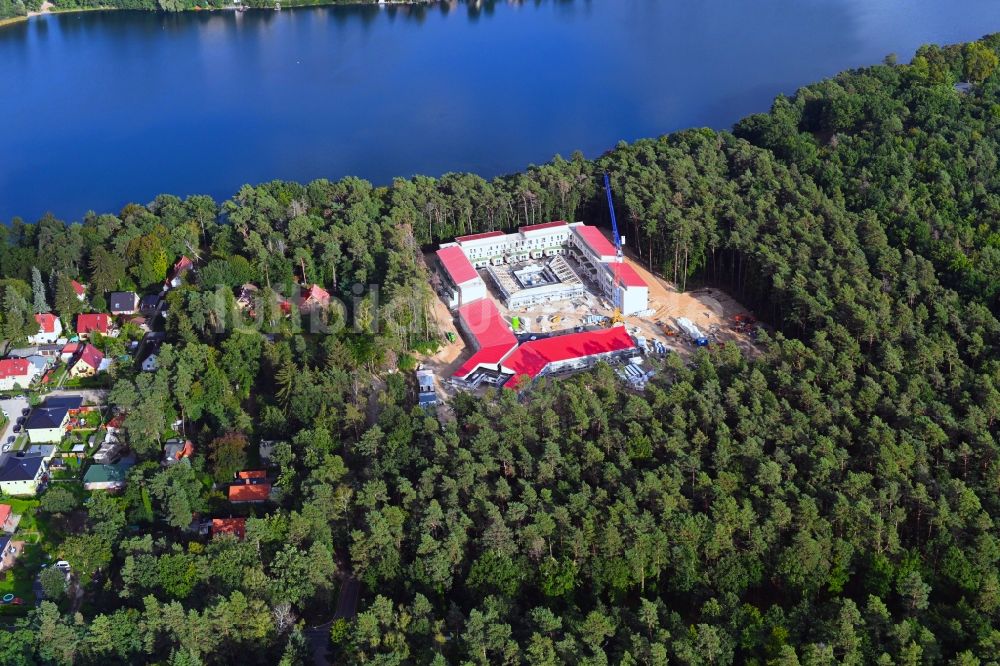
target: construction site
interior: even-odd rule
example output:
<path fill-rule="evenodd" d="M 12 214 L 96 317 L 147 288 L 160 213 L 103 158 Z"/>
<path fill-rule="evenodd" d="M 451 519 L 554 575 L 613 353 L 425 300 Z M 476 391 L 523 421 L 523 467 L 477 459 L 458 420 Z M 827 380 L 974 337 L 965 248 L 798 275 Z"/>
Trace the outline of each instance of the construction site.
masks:
<path fill-rule="evenodd" d="M 562 375 L 590 368 L 601 360 L 612 364 L 621 378 L 638 390 L 655 374 L 656 359 L 672 353 L 690 355 L 697 347 L 733 341 L 751 354 L 758 325 L 752 314 L 723 292 L 713 289 L 682 293 L 625 254 L 612 208 L 612 237 L 610 241 L 598 228 L 580 223 L 555 222 L 521 227 L 515 233 L 491 232 L 456 238 L 425 258 L 436 274 L 436 318 L 449 343 L 423 363 L 433 372 L 443 396 L 458 390 L 479 390 L 492 386 L 521 390 L 539 377 Z"/>

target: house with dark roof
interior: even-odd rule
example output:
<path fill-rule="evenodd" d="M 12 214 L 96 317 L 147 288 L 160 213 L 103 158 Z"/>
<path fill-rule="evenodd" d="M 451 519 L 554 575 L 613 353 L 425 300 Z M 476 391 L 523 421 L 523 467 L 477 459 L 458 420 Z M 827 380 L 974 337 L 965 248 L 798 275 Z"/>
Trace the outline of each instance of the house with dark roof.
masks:
<path fill-rule="evenodd" d="M 149 315 L 155 314 L 158 310 L 162 301 L 162 296 L 159 292 L 152 294 L 144 295 L 139 302 L 139 310 L 142 314 Z"/>
<path fill-rule="evenodd" d="M 41 405 L 35 408 L 29 416 L 24 426 L 29 438 L 32 443 L 59 443 L 65 434 L 70 418 L 70 411 L 80 408 L 83 399 L 77 396 L 59 396 L 57 397 L 50 397 Z"/>
<path fill-rule="evenodd" d="M 29 455 L 20 453 L 5 456 L 0 467 L 0 491 L 7 495 L 16 496 L 30 496 L 35 495 L 42 478 L 47 472 L 46 459 L 40 454 Z"/>
<path fill-rule="evenodd" d="M 128 315 L 136 313 L 139 307 L 139 297 L 137 293 L 133 292 L 111 292 L 108 297 L 109 311 L 114 315 Z"/>

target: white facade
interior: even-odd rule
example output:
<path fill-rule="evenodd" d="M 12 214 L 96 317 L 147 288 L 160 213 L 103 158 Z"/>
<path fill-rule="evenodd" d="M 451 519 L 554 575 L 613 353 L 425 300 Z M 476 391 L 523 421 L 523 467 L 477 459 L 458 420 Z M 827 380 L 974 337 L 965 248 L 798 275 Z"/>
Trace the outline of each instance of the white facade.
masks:
<path fill-rule="evenodd" d="M 554 222 L 545 224 L 522 227 L 514 233 L 491 232 L 459 237 L 453 243 L 442 244 L 442 248 L 458 246 L 475 269 L 488 269 L 491 277 L 502 293 L 508 307 L 516 309 L 553 301 L 576 297 L 586 292 L 582 286 L 578 289 L 561 285 L 551 285 L 516 290 L 505 285 L 504 276 L 490 269 L 500 266 L 565 255 L 572 256 L 584 278 L 597 282 L 603 291 L 603 295 L 625 314 L 632 315 L 648 309 L 648 287 L 637 280 L 632 284 L 619 284 L 615 289 L 613 265 L 619 261 L 615 247 L 597 228 L 579 223 Z M 450 284 L 444 296 L 450 308 L 454 308 L 487 296 L 486 284 L 478 277 L 458 285 Z"/>
<path fill-rule="evenodd" d="M 35 376 L 34 367 L 29 365 L 29 371 L 23 375 L 11 376 L 0 378 L 0 391 L 9 391 L 18 388 L 25 389 L 29 387 Z"/>
<path fill-rule="evenodd" d="M 63 426 L 58 428 L 38 428 L 27 430 L 30 442 L 35 443 L 59 443 L 63 436 L 64 430 Z"/>
<path fill-rule="evenodd" d="M 28 344 L 35 345 L 52 344 L 56 342 L 61 338 L 63 330 L 60 319 L 56 317 L 53 320 L 53 331 L 49 332 L 45 332 L 41 330 L 37 333 L 27 338 Z"/>

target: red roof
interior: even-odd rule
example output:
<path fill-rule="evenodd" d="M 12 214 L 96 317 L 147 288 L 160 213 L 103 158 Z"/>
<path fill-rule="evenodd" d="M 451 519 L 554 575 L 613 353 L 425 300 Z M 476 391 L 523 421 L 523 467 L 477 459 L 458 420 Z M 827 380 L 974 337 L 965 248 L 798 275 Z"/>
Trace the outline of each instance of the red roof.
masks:
<path fill-rule="evenodd" d="M 244 470 L 237 473 L 237 478 L 242 479 L 255 479 L 266 478 L 266 472 L 263 470 Z"/>
<path fill-rule="evenodd" d="M 474 241 L 488 238 L 501 237 L 507 235 L 501 231 L 489 231 L 491 232 L 486 232 L 462 236 L 457 237 L 455 240 L 460 243 Z"/>
<path fill-rule="evenodd" d="M 185 272 L 193 268 L 193 264 L 192 260 L 185 256 L 183 256 L 173 265 L 172 272 L 172 276 L 178 276 L 180 273 Z"/>
<path fill-rule="evenodd" d="M 211 534 L 213 537 L 220 534 L 233 534 L 240 540 L 245 539 L 246 518 L 224 518 L 226 519 L 214 518 L 211 524 Z"/>
<path fill-rule="evenodd" d="M 459 285 L 477 278 L 478 274 L 462 250 L 459 246 L 449 246 L 438 250 L 436 254 L 439 260 L 455 284 Z"/>
<path fill-rule="evenodd" d="M 563 361 L 635 348 L 635 344 L 623 326 L 616 326 L 605 330 L 570 334 L 527 342 L 523 344 L 502 363 L 506 369 L 514 372 L 515 376 L 526 375 L 532 378 L 538 376 L 547 365 L 554 362 Z"/>
<path fill-rule="evenodd" d="M 555 221 L 551 222 L 518 227 L 521 233 L 525 233 L 566 226 L 568 222 L 562 221 Z"/>
<path fill-rule="evenodd" d="M 598 256 L 616 256 L 616 247 L 595 227 L 587 225 L 580 225 L 574 228 L 587 246 Z"/>
<path fill-rule="evenodd" d="M 82 362 L 91 367 L 95 370 L 99 369 L 101 363 L 104 359 L 104 354 L 93 345 L 91 344 L 85 344 L 79 353 L 79 356 L 77 362 Z"/>
<path fill-rule="evenodd" d="M 71 285 L 75 293 L 79 296 L 83 296 L 86 290 L 85 286 L 75 280 L 71 280 Z"/>
<path fill-rule="evenodd" d="M 497 365 L 517 344 L 517 340 L 507 323 L 501 316 L 494 302 L 490 299 L 481 299 L 459 307 L 458 313 L 465 331 L 472 336 L 477 351 L 453 374 L 457 377 L 464 377 L 482 364 Z"/>
<path fill-rule="evenodd" d="M 79 349 L 82 343 L 75 342 L 70 342 L 65 345 L 61 350 L 61 354 L 65 354 L 74 355 Z"/>
<path fill-rule="evenodd" d="M 106 335 L 110 328 L 110 316 L 106 314 L 100 313 L 98 314 L 82 314 L 78 315 L 77 324 L 77 333 L 81 335 L 96 331 Z"/>
<path fill-rule="evenodd" d="M 10 516 L 12 512 L 12 507 L 7 504 L 0 504 L 0 525 L 6 522 Z"/>
<path fill-rule="evenodd" d="M 181 460 L 185 458 L 190 458 L 194 453 L 194 446 L 191 440 L 186 440 L 183 446 L 175 455 L 175 460 Z"/>
<path fill-rule="evenodd" d="M 29 362 L 25 359 L 16 358 L 18 359 L 6 359 L 0 360 L 0 379 L 4 379 L 12 377 L 23 377 L 29 374 Z"/>
<path fill-rule="evenodd" d="M 264 501 L 269 500 L 271 485 L 265 482 L 264 484 L 235 484 L 230 486 L 228 492 L 228 499 L 232 502 L 251 502 Z"/>
<path fill-rule="evenodd" d="M 612 272 L 613 276 L 620 280 L 621 284 L 627 287 L 641 287 L 648 286 L 644 279 L 642 278 L 633 266 L 625 262 L 617 263 L 608 264 Z"/>
<path fill-rule="evenodd" d="M 57 319 L 55 315 L 51 313 L 44 313 L 40 314 L 35 314 L 34 316 L 40 327 L 40 332 L 45 333 L 54 333 Z"/>
<path fill-rule="evenodd" d="M 325 289 L 315 284 L 313 284 L 303 292 L 300 298 L 300 305 L 313 304 L 321 304 L 325 305 L 329 303 L 330 295 Z"/>

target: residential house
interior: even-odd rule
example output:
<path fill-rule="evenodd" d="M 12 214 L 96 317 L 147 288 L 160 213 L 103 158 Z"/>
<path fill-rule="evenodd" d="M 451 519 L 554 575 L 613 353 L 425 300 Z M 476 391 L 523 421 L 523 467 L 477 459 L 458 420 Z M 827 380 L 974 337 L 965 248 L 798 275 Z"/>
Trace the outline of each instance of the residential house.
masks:
<path fill-rule="evenodd" d="M 162 333 L 148 333 L 141 342 L 137 351 L 136 356 L 137 361 L 142 371 L 149 372 L 155 371 L 158 366 L 158 356 L 166 335 Z"/>
<path fill-rule="evenodd" d="M 58 357 L 63 347 L 61 344 L 44 344 L 15 348 L 10 350 L 7 355 L 10 358 L 28 358 L 32 356 L 42 356 L 48 358 L 54 358 Z"/>
<path fill-rule="evenodd" d="M 133 292 L 112 292 L 108 299 L 109 309 L 112 315 L 129 315 L 134 314 L 138 311 L 139 305 L 139 297 L 137 293 Z"/>
<path fill-rule="evenodd" d="M 231 534 L 241 541 L 245 538 L 246 518 L 215 518 L 211 520 L 210 533 L 213 538 L 218 535 L 223 534 Z"/>
<path fill-rule="evenodd" d="M 81 339 L 88 339 L 92 333 L 97 332 L 107 336 L 114 337 L 118 334 L 113 325 L 111 318 L 108 314 L 100 313 L 94 314 L 79 314 L 77 320 L 76 332 Z"/>
<path fill-rule="evenodd" d="M 330 302 L 330 294 L 320 286 L 313 284 L 301 294 L 299 301 L 299 308 L 301 312 L 308 312 L 313 310 L 324 309 L 328 307 Z"/>
<path fill-rule="evenodd" d="M 144 295 L 140 300 L 139 305 L 139 311 L 146 316 L 156 314 L 161 305 L 162 297 L 163 296 L 159 293 Z"/>
<path fill-rule="evenodd" d="M 101 444 L 94 456 L 94 462 L 101 465 L 105 465 L 113 463 L 118 459 L 125 448 L 124 444 L 113 434 L 108 433 Z"/>
<path fill-rule="evenodd" d="M 75 396 L 63 396 L 59 397 L 50 397 L 41 405 L 33 409 L 24 426 L 29 438 L 32 443 L 59 443 L 66 432 L 70 419 L 70 411 L 79 409 L 82 403 L 82 398 Z"/>
<path fill-rule="evenodd" d="M 34 367 L 26 358 L 12 358 L 0 360 L 0 390 L 5 391 L 13 390 L 18 387 L 22 389 L 28 388 L 37 375 Z"/>
<path fill-rule="evenodd" d="M 129 458 L 114 464 L 93 464 L 87 470 L 83 478 L 84 489 L 90 491 L 100 490 L 111 491 L 116 491 L 124 489 L 128 470 L 135 464 L 134 458 Z"/>
<path fill-rule="evenodd" d="M 182 441 L 178 439 L 172 439 L 167 441 L 164 447 L 164 457 L 163 464 L 167 466 L 178 463 L 183 460 L 188 460 L 194 454 L 195 450 L 193 443 L 189 440 Z"/>
<path fill-rule="evenodd" d="M 19 517 L 13 513 L 12 506 L 8 504 L 0 504 L 0 530 L 8 534 L 14 531 L 19 521 Z"/>
<path fill-rule="evenodd" d="M 268 501 L 270 497 L 271 484 L 266 482 L 255 484 L 244 482 L 231 485 L 228 491 L 228 498 L 231 503 L 252 503 Z"/>
<path fill-rule="evenodd" d="M 71 377 L 92 377 L 107 367 L 104 354 L 93 345 L 88 343 L 82 346 L 70 362 L 68 371 Z"/>
<path fill-rule="evenodd" d="M 259 288 L 255 285 L 247 283 L 241 286 L 236 296 L 236 304 L 240 309 L 248 311 L 252 316 L 254 311 L 255 302 L 259 292 Z"/>
<path fill-rule="evenodd" d="M 12 496 L 33 496 L 47 473 L 47 461 L 42 455 L 19 452 L 13 455 L 6 456 L 0 464 L 0 492 Z"/>
<path fill-rule="evenodd" d="M 194 265 L 193 260 L 183 255 L 172 267 L 168 275 L 164 289 L 177 288 L 182 284 L 183 278 L 189 271 L 193 269 Z"/>
<path fill-rule="evenodd" d="M 34 317 L 39 326 L 39 332 L 27 338 L 30 345 L 34 345 L 51 344 L 56 342 L 62 334 L 63 329 L 61 322 L 58 317 L 51 313 L 34 314 Z"/>
<path fill-rule="evenodd" d="M 79 301 L 84 301 L 86 297 L 86 286 L 75 280 L 71 280 L 71 284 L 74 291 Z"/>
<path fill-rule="evenodd" d="M 14 541 L 12 535 L 4 535 L 0 537 L 0 572 L 4 572 L 13 567 L 24 546 L 24 541 Z"/>

